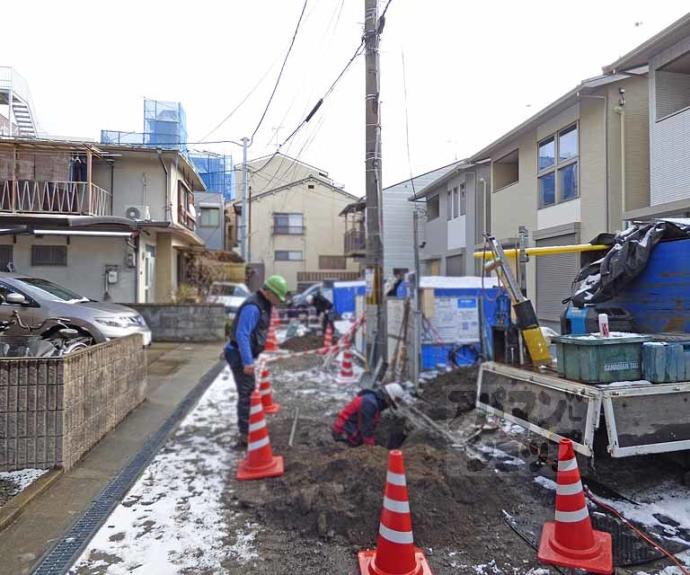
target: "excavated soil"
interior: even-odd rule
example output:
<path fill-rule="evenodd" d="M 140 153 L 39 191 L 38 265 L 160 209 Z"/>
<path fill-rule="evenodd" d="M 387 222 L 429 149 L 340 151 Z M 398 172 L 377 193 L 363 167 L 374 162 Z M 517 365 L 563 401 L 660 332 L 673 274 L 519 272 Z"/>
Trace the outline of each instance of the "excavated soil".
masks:
<path fill-rule="evenodd" d="M 384 487 L 388 450 L 381 446 L 352 449 L 333 442 L 327 429 L 320 420 L 300 418 L 293 448 L 287 446 L 292 420 L 286 419 L 271 424 L 273 450 L 286 455 L 285 475 L 258 489 L 255 484 L 241 484 L 235 494 L 240 508 L 251 509 L 267 524 L 277 525 L 306 537 L 360 547 L 371 545 L 376 537 Z M 468 540 L 485 541 L 494 536 L 496 517 L 502 508 L 514 510 L 518 502 L 515 495 L 496 474 L 475 473 L 465 468 L 459 454 L 453 455 L 437 439 L 418 432 L 413 445 L 403 445 L 415 537 L 418 545 L 429 547 L 466 547 Z"/>
<path fill-rule="evenodd" d="M 323 343 L 323 336 L 313 334 L 309 334 L 304 336 L 296 337 L 287 340 L 280 345 L 280 348 L 284 350 L 297 352 L 320 348 Z"/>
<path fill-rule="evenodd" d="M 428 416 L 435 420 L 448 420 L 456 418 L 474 409 L 476 396 L 478 371 L 476 367 L 470 368 L 461 368 L 439 374 L 436 378 L 426 381 L 422 387 L 417 407 Z"/>

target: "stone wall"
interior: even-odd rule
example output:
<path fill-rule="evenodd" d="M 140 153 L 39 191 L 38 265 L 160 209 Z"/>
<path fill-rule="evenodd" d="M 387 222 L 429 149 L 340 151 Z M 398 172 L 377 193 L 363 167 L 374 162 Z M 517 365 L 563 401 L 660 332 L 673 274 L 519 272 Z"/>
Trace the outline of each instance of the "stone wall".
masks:
<path fill-rule="evenodd" d="M 172 342 L 194 341 L 199 342 L 206 342 L 223 341 L 225 337 L 225 323 L 227 319 L 224 306 L 219 304 L 126 304 L 142 314 L 152 332 L 153 341 Z"/>
<path fill-rule="evenodd" d="M 131 336 L 100 344 L 62 358 L 0 358 L 0 472 L 26 468 L 47 468 L 58 466 L 69 469 L 96 443 L 144 399 L 146 390 L 146 359 L 140 335 Z"/>

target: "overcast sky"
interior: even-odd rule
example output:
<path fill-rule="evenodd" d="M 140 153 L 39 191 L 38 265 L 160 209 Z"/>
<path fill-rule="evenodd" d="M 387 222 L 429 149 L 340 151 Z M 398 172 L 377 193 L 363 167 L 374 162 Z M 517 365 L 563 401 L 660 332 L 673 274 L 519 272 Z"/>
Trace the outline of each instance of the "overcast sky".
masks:
<path fill-rule="evenodd" d="M 105 2 L 54 0 L 24 0 L 3 5 L 2 65 L 14 66 L 29 82 L 42 130 L 55 135 L 98 138 L 101 129 L 142 131 L 144 97 L 181 101 L 187 111 L 189 139 L 238 139 L 254 130 L 271 90 L 304 0 L 155 1 L 151 0 Z M 576 4 L 544 1 L 391 0 L 381 44 L 383 152 L 384 186 L 472 154 L 577 84 L 686 13 L 688 4 L 679 0 L 656 2 L 632 0 L 625 2 L 582 0 Z M 364 0 L 308 0 L 305 17 L 276 96 L 251 150 L 251 158 L 270 152 L 305 116 L 341 70 L 362 38 Z M 364 194 L 364 66 L 360 57 L 314 118 L 283 151 L 321 167 L 356 196 Z M 240 149 L 228 144 L 194 146 L 233 154 L 235 161 L 241 160 Z M 409 164 L 406 144 L 403 54 L 406 72 L 410 149 Z M 231 118 L 212 134 L 208 133 L 259 83 L 255 91 Z"/>

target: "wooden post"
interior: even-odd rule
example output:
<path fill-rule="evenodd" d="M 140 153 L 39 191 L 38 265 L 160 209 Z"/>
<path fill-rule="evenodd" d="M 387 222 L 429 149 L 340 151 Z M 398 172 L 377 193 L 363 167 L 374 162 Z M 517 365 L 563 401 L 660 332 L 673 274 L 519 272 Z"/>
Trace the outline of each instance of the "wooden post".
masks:
<path fill-rule="evenodd" d="M 10 205 L 11 212 L 15 212 L 16 208 L 17 191 L 16 172 L 17 155 L 16 150 L 16 145 L 13 145 L 12 150 L 12 180 L 11 203 L 11 207 Z"/>

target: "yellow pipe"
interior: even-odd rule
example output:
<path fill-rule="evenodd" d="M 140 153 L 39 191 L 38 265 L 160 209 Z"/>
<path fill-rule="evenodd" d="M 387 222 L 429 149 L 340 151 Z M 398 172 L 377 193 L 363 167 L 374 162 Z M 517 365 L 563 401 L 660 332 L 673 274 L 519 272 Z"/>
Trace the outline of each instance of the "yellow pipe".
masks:
<path fill-rule="evenodd" d="M 608 250 L 610 246 L 595 244 L 576 244 L 574 245 L 534 247 L 526 248 L 525 253 L 530 256 L 558 255 L 563 254 L 588 252 L 593 251 L 601 251 Z M 492 252 L 476 251 L 474 257 L 488 260 L 493 258 Z M 519 253 L 519 249 L 505 249 L 504 252 L 507 258 L 516 258 Z"/>

